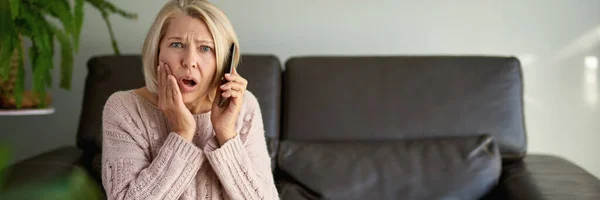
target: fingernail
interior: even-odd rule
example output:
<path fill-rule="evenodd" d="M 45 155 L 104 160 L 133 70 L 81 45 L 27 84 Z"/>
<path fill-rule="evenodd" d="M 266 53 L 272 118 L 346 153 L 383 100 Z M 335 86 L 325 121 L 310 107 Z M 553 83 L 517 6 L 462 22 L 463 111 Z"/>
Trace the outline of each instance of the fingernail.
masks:
<path fill-rule="evenodd" d="M 224 75 L 229 77 L 231 74 L 229 73 L 227 73 Z"/>
<path fill-rule="evenodd" d="M 221 89 L 225 89 L 225 85 L 221 85 L 220 87 Z"/>

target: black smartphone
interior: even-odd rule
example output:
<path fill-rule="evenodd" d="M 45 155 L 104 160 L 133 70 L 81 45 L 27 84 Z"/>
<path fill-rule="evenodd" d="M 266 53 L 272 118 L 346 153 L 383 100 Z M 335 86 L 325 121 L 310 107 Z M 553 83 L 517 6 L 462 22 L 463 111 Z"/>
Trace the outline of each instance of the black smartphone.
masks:
<path fill-rule="evenodd" d="M 226 73 L 230 73 L 230 75 L 233 71 L 234 66 L 234 56 L 236 52 L 236 48 L 235 43 L 232 43 L 230 47 L 228 59 L 227 58 L 227 63 L 225 63 L 225 68 L 221 77 L 221 82 L 219 86 L 219 87 L 224 84 L 228 82 L 230 82 L 224 78 L 226 77 L 224 77 Z M 224 98 L 221 96 L 220 96 L 220 100 L 218 106 L 221 107 L 227 106 L 229 103 L 229 98 Z M 220 93 L 218 94 L 221 95 Z"/>

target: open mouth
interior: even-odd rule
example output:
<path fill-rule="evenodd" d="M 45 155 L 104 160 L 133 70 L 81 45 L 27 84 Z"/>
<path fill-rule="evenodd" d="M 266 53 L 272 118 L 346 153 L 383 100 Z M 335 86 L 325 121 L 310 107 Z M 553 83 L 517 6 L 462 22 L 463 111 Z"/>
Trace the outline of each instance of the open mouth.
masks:
<path fill-rule="evenodd" d="M 197 83 L 192 79 L 183 79 L 182 82 L 186 85 L 192 87 L 196 85 Z"/>
<path fill-rule="evenodd" d="M 195 87 L 198 83 L 193 77 L 187 76 L 188 77 L 183 77 L 179 82 L 180 91 L 184 93 L 188 93 L 194 91 Z"/>

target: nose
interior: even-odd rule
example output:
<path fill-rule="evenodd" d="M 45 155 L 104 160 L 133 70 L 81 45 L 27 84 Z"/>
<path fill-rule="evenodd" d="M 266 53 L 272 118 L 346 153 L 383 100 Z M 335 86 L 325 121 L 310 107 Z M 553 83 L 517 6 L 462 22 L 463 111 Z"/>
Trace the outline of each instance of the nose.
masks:
<path fill-rule="evenodd" d="M 182 65 L 186 68 L 197 68 L 199 59 L 196 53 L 191 49 L 187 49 L 189 50 L 185 51 L 185 54 L 182 60 Z"/>

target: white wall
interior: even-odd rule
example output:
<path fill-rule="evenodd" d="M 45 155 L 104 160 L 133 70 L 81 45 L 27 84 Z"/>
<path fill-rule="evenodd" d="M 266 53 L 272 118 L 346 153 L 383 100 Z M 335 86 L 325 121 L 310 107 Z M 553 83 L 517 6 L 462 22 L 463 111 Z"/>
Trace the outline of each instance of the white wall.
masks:
<path fill-rule="evenodd" d="M 228 14 L 239 36 L 243 53 L 259 53 L 276 54 L 283 62 L 291 56 L 308 55 L 402 55 L 457 54 L 516 55 L 521 59 L 525 76 L 526 104 L 526 118 L 529 147 L 529 152 L 554 154 L 565 158 L 581 166 L 600 178 L 600 145 L 600 114 L 598 106 L 598 86 L 596 69 L 586 68 L 583 61 L 586 56 L 600 56 L 600 0 L 433 0 L 376 0 L 370 1 L 348 0 L 258 0 L 245 1 L 219 0 L 214 2 Z M 59 144 L 71 144 L 76 130 L 83 88 L 82 84 L 86 74 L 85 63 L 92 55 L 111 53 L 107 32 L 98 12 L 87 6 L 80 53 L 77 57 L 73 92 L 56 90 L 57 113 L 48 117 L 18 118 L 47 124 L 46 130 L 59 130 L 57 134 L 40 134 L 37 129 L 11 119 L 2 121 L 2 125 L 22 135 L 20 139 L 12 139 L 15 144 L 30 145 L 24 138 L 36 140 L 40 144 L 17 154 L 18 159 L 50 148 Z M 164 1 L 137 0 L 119 1 L 112 0 L 121 7 L 139 13 L 140 17 L 138 21 L 129 21 L 116 17 L 112 18 L 122 52 L 137 54 L 150 24 Z M 51 144 L 43 143 L 49 139 L 56 141 Z"/>

